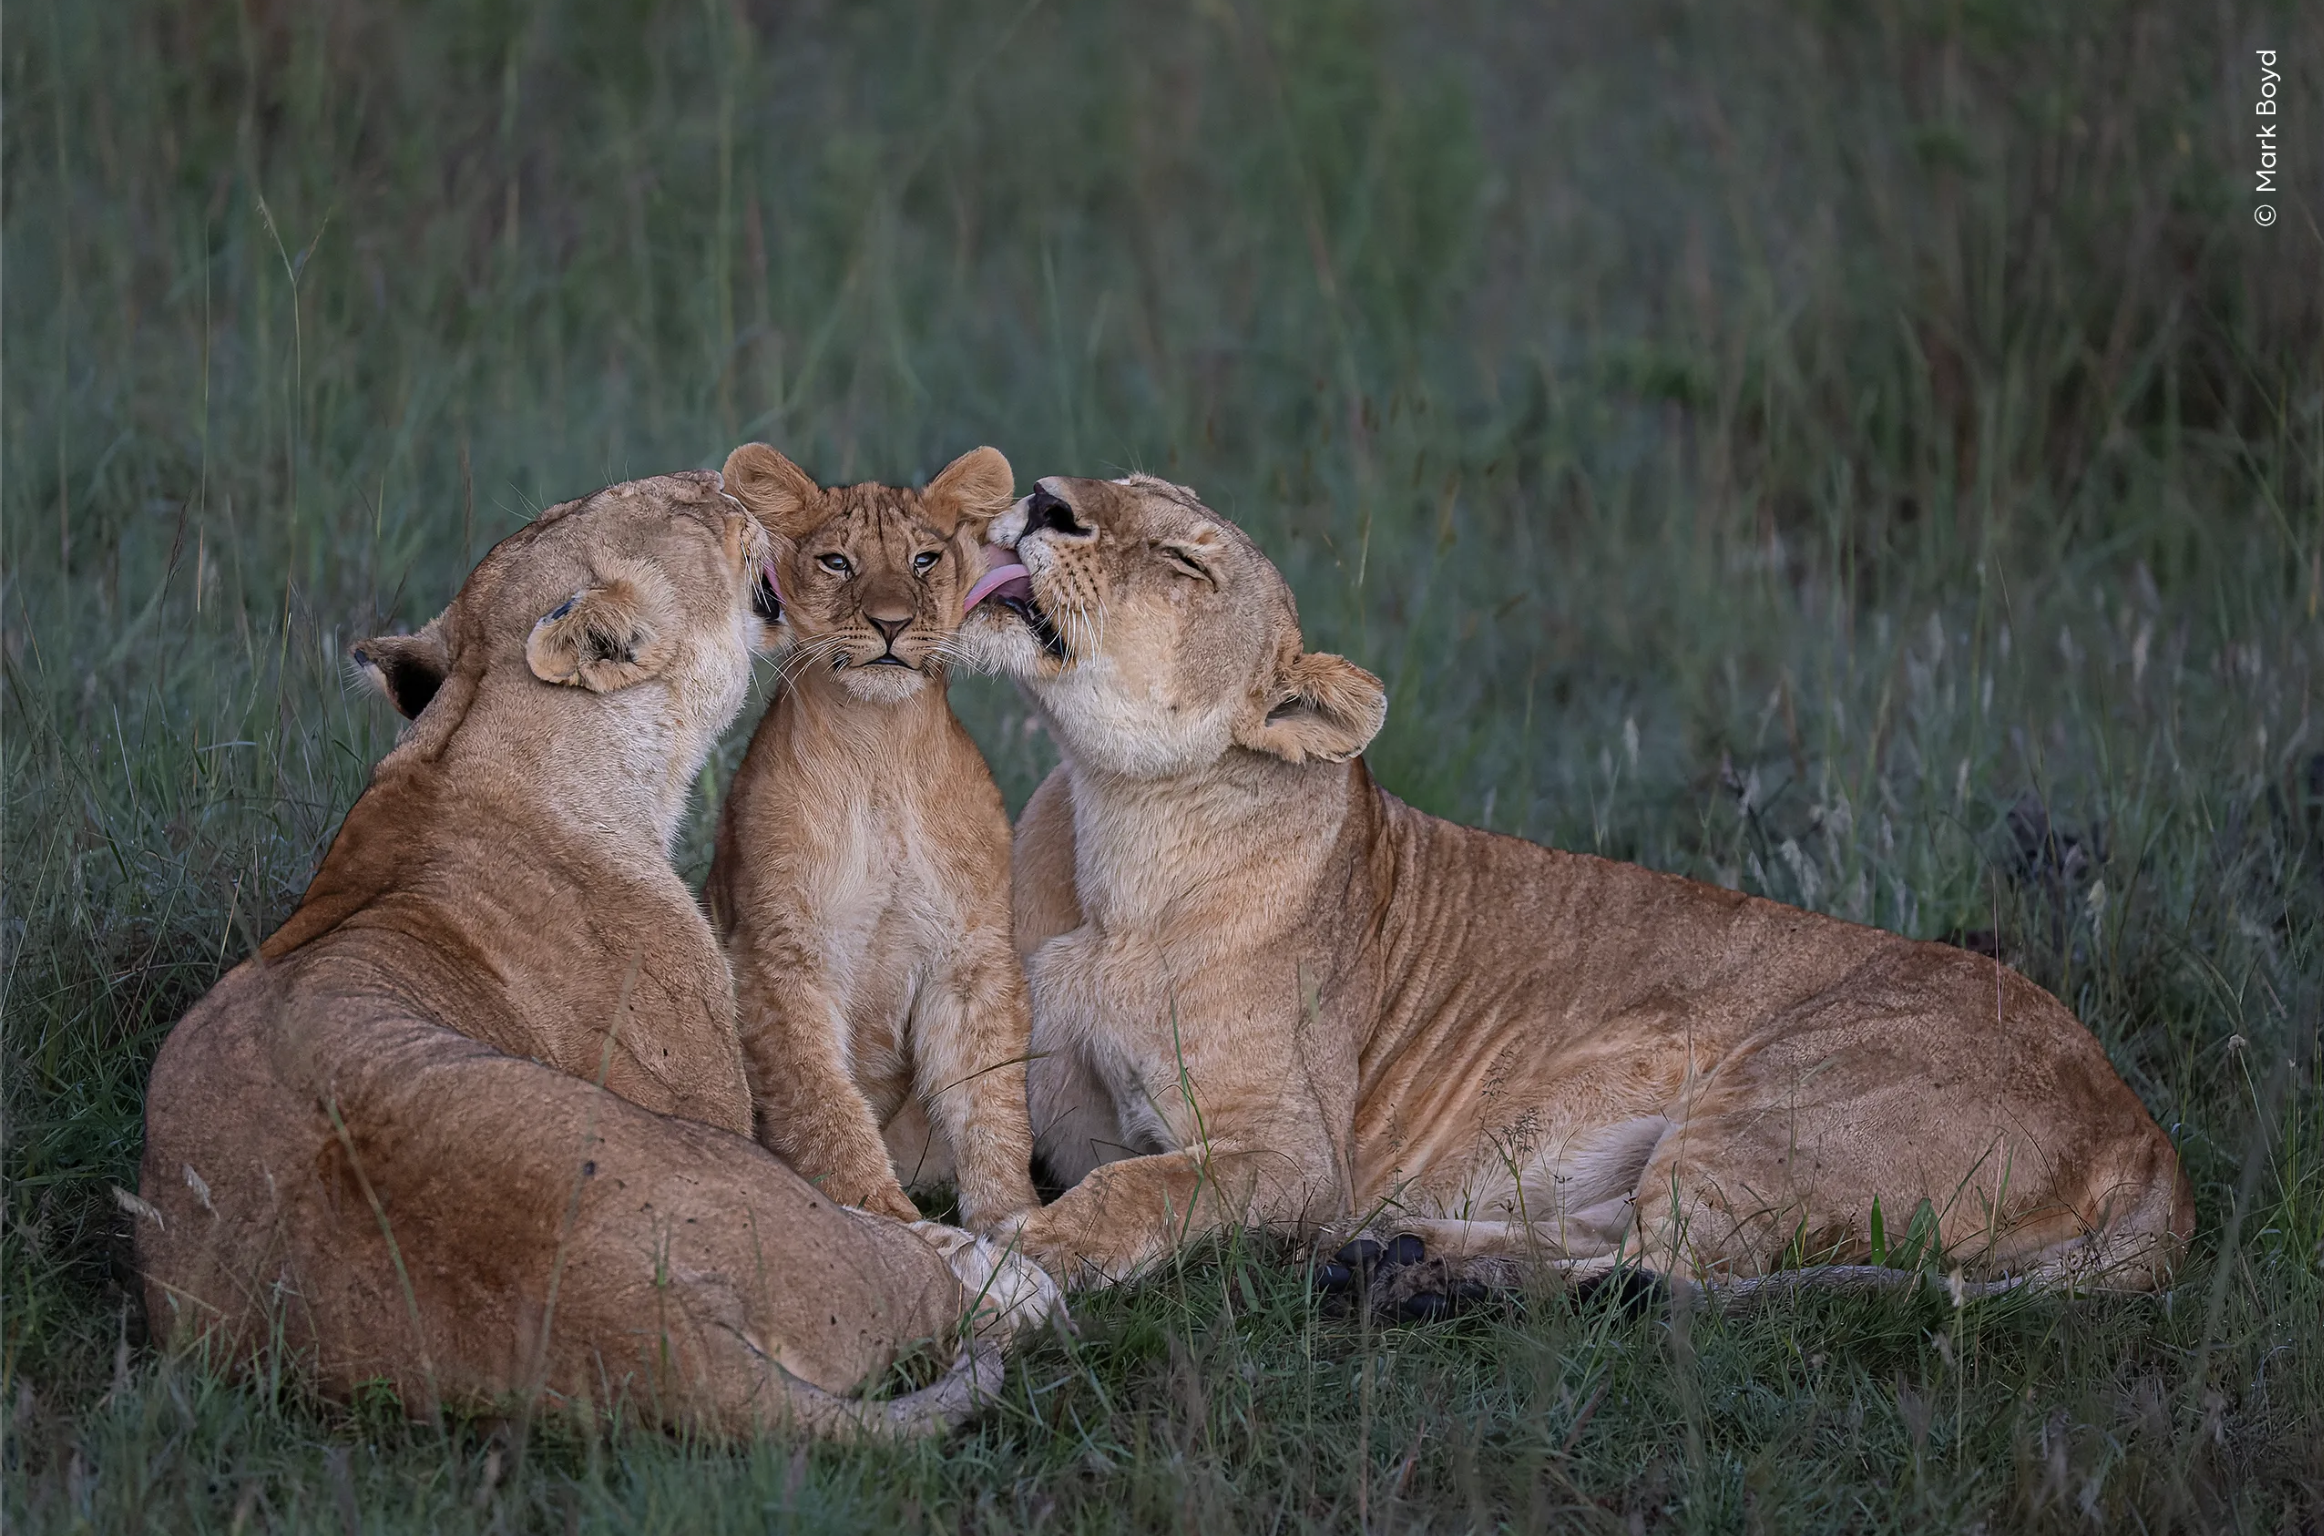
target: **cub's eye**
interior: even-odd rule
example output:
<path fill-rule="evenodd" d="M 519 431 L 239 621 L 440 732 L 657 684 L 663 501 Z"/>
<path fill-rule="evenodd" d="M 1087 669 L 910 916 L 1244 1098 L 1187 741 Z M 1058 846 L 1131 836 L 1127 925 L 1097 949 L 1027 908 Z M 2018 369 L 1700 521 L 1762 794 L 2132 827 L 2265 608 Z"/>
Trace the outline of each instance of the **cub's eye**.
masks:
<path fill-rule="evenodd" d="M 914 556 L 912 564 L 915 572 L 924 573 L 933 567 L 940 560 L 941 552 L 936 550 L 921 551 Z"/>
<path fill-rule="evenodd" d="M 845 556 L 837 553 L 827 553 L 818 557 L 818 563 L 824 568 L 842 576 L 849 574 L 852 566 Z"/>

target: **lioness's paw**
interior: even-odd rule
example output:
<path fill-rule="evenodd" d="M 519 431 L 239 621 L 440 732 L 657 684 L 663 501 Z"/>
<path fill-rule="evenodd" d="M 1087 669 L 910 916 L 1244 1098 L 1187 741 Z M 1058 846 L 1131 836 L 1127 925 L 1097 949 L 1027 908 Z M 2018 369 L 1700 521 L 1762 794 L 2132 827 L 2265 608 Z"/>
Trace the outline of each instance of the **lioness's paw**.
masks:
<path fill-rule="evenodd" d="M 1339 1293 L 1358 1283 L 1369 1284 L 1381 1274 L 1422 1262 L 1426 1258 L 1425 1243 L 1416 1235 L 1402 1234 L 1385 1241 L 1366 1235 L 1358 1236 L 1339 1249 L 1331 1259 L 1317 1264 L 1312 1272 L 1316 1286 L 1326 1292 Z"/>
<path fill-rule="evenodd" d="M 1399 1234 L 1384 1240 L 1365 1235 L 1348 1242 L 1329 1259 L 1318 1261 L 1311 1270 L 1313 1285 L 1323 1293 L 1326 1311 L 1343 1315 L 1359 1303 L 1384 1322 L 1419 1323 L 1439 1320 L 1492 1297 L 1491 1288 L 1441 1257 L 1429 1257 L 1424 1241 L 1415 1234 Z"/>
<path fill-rule="evenodd" d="M 970 1297 L 974 1330 L 980 1341 L 1002 1343 L 1021 1330 L 1049 1320 L 1069 1329 L 1071 1325 L 1059 1287 L 1042 1268 L 1014 1251 L 958 1228 L 931 1221 L 913 1222 L 912 1230 L 942 1254 Z"/>

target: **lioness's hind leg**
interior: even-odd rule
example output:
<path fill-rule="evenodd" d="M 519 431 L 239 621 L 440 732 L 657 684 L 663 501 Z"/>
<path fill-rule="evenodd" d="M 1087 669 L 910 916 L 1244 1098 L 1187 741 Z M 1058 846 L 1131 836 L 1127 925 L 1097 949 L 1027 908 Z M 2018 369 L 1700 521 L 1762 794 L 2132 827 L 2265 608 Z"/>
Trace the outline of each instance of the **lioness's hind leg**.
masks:
<path fill-rule="evenodd" d="M 2028 1275 L 2138 1289 L 2155 1284 L 2176 1251 L 2183 1185 L 2168 1144 L 2077 1023 L 2052 1000 L 2020 982 L 2005 1033 L 1937 1011 L 1935 999 L 1907 991 L 1910 1007 L 1828 1002 L 1780 1025 L 1721 1066 L 1650 1158 L 1637 1188 L 1637 1250 L 1646 1264 L 1715 1283 L 1804 1266 L 1940 1265 L 1976 1280 Z M 1963 1034 L 1998 1060 L 1965 1056 Z"/>

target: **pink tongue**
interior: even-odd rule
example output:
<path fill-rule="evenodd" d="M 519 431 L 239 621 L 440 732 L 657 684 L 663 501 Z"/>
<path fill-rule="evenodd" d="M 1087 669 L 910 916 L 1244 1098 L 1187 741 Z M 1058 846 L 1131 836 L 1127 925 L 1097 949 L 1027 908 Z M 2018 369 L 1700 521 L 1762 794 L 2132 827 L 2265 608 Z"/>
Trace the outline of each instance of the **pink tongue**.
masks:
<path fill-rule="evenodd" d="M 1010 562 L 991 567 L 971 588 L 964 599 L 963 612 L 971 611 L 987 598 L 996 595 L 1030 598 L 1031 590 L 1028 571 L 1022 564 Z"/>

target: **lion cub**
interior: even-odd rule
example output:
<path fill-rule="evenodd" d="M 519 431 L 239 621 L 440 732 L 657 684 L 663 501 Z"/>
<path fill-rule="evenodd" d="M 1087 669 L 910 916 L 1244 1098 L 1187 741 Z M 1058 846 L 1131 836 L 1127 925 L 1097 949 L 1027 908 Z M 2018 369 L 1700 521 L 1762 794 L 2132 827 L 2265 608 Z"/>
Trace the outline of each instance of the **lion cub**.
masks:
<path fill-rule="evenodd" d="M 778 452 L 755 442 L 735 450 L 724 467 L 725 488 L 775 533 L 778 600 L 795 648 L 723 807 L 706 895 L 732 960 L 758 1139 L 839 1200 L 911 1221 L 919 1215 L 903 1188 L 953 1180 L 965 1225 L 988 1230 L 1035 1206 L 1025 1082 L 1030 1016 L 1023 974 L 1012 943 L 1009 895 L 1010 825 L 989 768 L 948 705 L 944 674 L 966 598 L 983 572 L 982 532 L 1013 500 L 1013 472 L 1000 452 L 982 447 L 954 461 L 922 491 L 869 484 L 825 489 Z"/>

